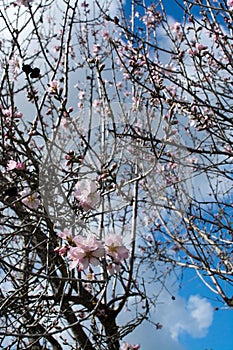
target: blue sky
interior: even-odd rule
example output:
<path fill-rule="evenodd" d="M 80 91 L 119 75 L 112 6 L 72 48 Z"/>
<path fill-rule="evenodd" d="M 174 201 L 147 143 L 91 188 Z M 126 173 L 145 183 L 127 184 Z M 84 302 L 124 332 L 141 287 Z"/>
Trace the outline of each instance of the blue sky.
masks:
<path fill-rule="evenodd" d="M 222 302 L 217 302 L 215 296 L 208 288 L 203 285 L 203 284 L 197 276 L 195 276 L 195 272 L 189 271 L 186 274 L 187 283 L 184 282 L 183 287 L 180 291 L 179 295 L 186 297 L 191 293 L 198 294 L 206 298 L 211 304 L 214 308 L 218 308 L 218 310 L 214 310 L 213 317 L 213 321 L 210 327 L 209 327 L 207 335 L 203 338 L 191 338 L 185 334 L 181 336 L 180 341 L 185 347 L 186 350 L 204 349 L 223 350 L 233 350 L 233 310 L 228 308 L 224 306 Z"/>
<path fill-rule="evenodd" d="M 159 306 L 152 318 L 157 322 L 164 323 L 162 330 L 155 330 L 155 327 L 149 324 L 144 324 L 127 338 L 133 344 L 140 343 L 142 350 L 154 349 L 159 350 L 233 350 L 233 309 L 229 309 L 220 301 L 218 302 L 216 295 L 207 288 L 196 275 L 194 271 L 187 271 L 184 276 L 182 288 L 175 291 L 176 300 L 171 303 L 171 297 L 166 293 L 162 295 L 164 306 Z M 174 21 L 178 21 L 182 22 L 183 15 L 181 10 L 174 0 L 165 0 L 163 2 L 168 15 L 174 18 Z M 208 326 L 204 331 L 196 324 L 198 321 L 189 317 L 188 313 L 190 309 L 190 297 L 197 301 L 194 312 L 200 323 L 205 322 L 205 316 L 209 316 L 207 322 Z M 184 328 L 187 321 L 187 327 L 185 331 L 179 333 L 176 339 L 172 335 L 175 327 L 179 327 L 179 316 Z M 130 1 L 126 1 L 126 6 L 127 14 L 130 14 Z M 171 322 L 172 318 L 174 323 L 174 329 Z"/>
<path fill-rule="evenodd" d="M 162 329 L 156 330 L 154 326 L 146 322 L 138 328 L 126 338 L 131 344 L 140 344 L 142 350 L 148 350 L 152 349 L 161 350 L 233 350 L 233 344 L 232 330 L 233 322 L 233 311 L 225 307 L 222 302 L 217 302 L 213 294 L 203 284 L 195 274 L 195 272 L 189 271 L 184 275 L 182 289 L 178 289 L 178 282 L 175 286 L 173 278 L 170 282 L 169 290 L 172 292 L 176 299 L 172 301 L 170 293 L 163 291 L 157 303 L 156 310 L 151 310 L 151 316 L 154 322 L 158 322 L 163 325 Z M 190 307 L 190 300 L 197 301 L 194 308 Z M 202 325 L 206 318 L 208 326 L 203 328 Z M 178 331 L 176 336 L 176 330 L 180 328 L 179 324 L 186 329 Z M 191 314 L 194 310 L 197 320 L 199 316 L 199 323 Z M 123 318 L 127 319 L 127 313 Z M 154 288 L 158 288 L 156 284 Z"/>

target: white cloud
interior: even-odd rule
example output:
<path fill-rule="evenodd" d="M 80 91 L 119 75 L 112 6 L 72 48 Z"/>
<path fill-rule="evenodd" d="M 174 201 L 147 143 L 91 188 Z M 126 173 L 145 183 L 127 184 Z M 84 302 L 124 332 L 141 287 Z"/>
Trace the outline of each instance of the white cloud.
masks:
<path fill-rule="evenodd" d="M 161 329 L 156 331 L 154 326 L 145 322 L 133 333 L 126 338 L 129 343 L 134 344 L 140 344 L 142 350 L 146 349 L 167 350 L 185 350 L 184 346 L 183 346 L 178 342 L 171 338 L 170 333 L 164 328 Z"/>
<path fill-rule="evenodd" d="M 214 313 L 214 309 L 209 301 L 205 298 L 197 294 L 182 297 L 178 295 L 179 291 L 179 286 L 177 282 L 177 278 L 175 274 L 170 274 L 165 281 L 166 289 L 161 290 L 160 287 L 159 281 L 152 286 L 152 284 L 147 284 L 147 295 L 153 299 L 153 294 L 157 295 L 158 291 L 160 290 L 159 296 L 156 303 L 155 309 L 150 308 L 150 318 L 155 324 L 158 323 L 162 325 L 162 329 L 156 329 L 156 326 L 146 321 L 145 321 L 133 332 L 127 336 L 125 340 L 132 344 L 141 344 L 141 349 L 172 350 L 187 350 L 182 341 L 181 335 L 187 335 L 191 342 L 193 338 L 204 338 L 208 337 L 208 331 L 212 325 Z M 119 316 L 121 323 L 124 324 L 124 321 L 129 321 L 129 313 L 125 312 Z M 143 274 L 146 280 L 150 280 L 152 278 L 149 270 L 148 270 Z M 192 282 L 189 287 L 192 289 Z M 172 294 L 175 298 L 171 298 Z"/>
<path fill-rule="evenodd" d="M 211 305 L 207 300 L 208 299 L 203 298 L 198 295 L 191 295 L 187 301 L 179 296 L 175 301 L 166 303 L 159 308 L 161 317 L 160 318 L 164 328 L 168 329 L 171 336 L 174 340 L 178 341 L 179 336 L 183 333 L 187 333 L 194 338 L 200 338 L 206 336 L 208 330 L 212 323 L 213 319 L 213 309 Z"/>
<path fill-rule="evenodd" d="M 190 334 L 197 337 L 201 337 L 206 334 L 207 331 L 213 320 L 213 309 L 211 305 L 205 298 L 201 298 L 201 297 L 197 295 L 193 295 L 189 297 L 188 306 L 188 310 L 190 310 L 190 314 L 192 319 L 194 319 L 196 327 L 193 327 L 191 332 L 189 331 Z"/>

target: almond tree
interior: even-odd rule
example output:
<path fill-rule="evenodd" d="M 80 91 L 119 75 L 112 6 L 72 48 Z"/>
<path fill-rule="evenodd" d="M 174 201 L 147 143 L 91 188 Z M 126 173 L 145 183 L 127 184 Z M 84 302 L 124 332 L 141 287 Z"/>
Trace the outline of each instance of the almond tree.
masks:
<path fill-rule="evenodd" d="M 142 2 L 132 1 L 130 17 L 121 3 L 96 1 L 90 2 L 69 1 L 21 0 L 13 2 L 5 0 L 0 7 L 1 35 L 0 55 L 2 76 L 0 101 L 1 133 L 1 291 L 1 347 L 5 349 L 138 349 L 139 345 L 123 344 L 124 337 L 145 320 L 149 320 L 149 309 L 153 306 L 170 273 L 192 268 L 209 289 L 228 306 L 232 307 L 232 224 L 231 220 L 232 200 L 231 182 L 232 142 L 231 98 L 232 88 L 232 1 L 183 1 L 176 5 L 183 14 L 183 22 L 176 22 L 166 14 L 166 7 L 161 0 L 152 5 Z M 149 266 L 157 292 L 151 296 L 144 272 Z"/>

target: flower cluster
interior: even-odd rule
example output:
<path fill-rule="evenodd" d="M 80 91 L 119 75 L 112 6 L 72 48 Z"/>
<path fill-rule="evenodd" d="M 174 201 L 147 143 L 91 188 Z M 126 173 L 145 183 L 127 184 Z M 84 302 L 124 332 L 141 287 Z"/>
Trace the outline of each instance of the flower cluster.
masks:
<path fill-rule="evenodd" d="M 162 20 L 162 16 L 161 12 L 157 11 L 155 6 L 152 5 L 147 8 L 145 16 L 142 17 L 142 20 L 147 27 L 149 29 L 153 29 L 158 25 L 160 24 Z M 139 14 L 136 15 L 139 16 Z"/>
<path fill-rule="evenodd" d="M 24 116 L 23 115 L 21 112 L 17 111 L 13 111 L 13 114 L 11 108 L 3 109 L 1 105 L 0 104 L 0 109 L 2 113 L 5 118 L 6 122 L 11 122 L 13 118 L 14 119 L 20 119 Z"/>
<path fill-rule="evenodd" d="M 102 242 L 96 239 L 94 235 L 90 235 L 86 237 L 80 236 L 73 236 L 71 232 L 67 228 L 57 234 L 59 237 L 67 241 L 65 245 L 61 246 L 54 250 L 62 256 L 68 255 L 67 256 L 70 261 L 70 269 L 76 268 L 80 271 L 87 269 L 90 265 L 97 266 L 101 264 L 101 259 L 106 259 L 107 265 L 107 269 L 110 274 L 120 271 L 122 261 L 128 258 L 129 252 L 127 248 L 123 245 L 122 241 L 122 237 L 120 235 L 110 234 L 105 240 L 105 244 Z"/>

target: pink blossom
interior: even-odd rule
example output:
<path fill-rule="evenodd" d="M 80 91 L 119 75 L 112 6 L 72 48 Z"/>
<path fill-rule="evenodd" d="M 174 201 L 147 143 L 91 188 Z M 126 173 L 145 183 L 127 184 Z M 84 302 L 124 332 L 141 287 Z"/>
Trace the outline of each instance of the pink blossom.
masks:
<path fill-rule="evenodd" d="M 91 264 L 97 267 L 100 263 L 99 258 L 103 257 L 105 252 L 102 243 L 96 239 L 93 235 L 90 235 L 86 238 L 79 236 L 75 237 L 74 240 L 77 246 L 75 247 L 70 246 L 68 253 L 68 258 L 72 260 L 70 264 L 70 268 L 72 269 L 76 267 L 81 271 L 81 270 L 85 270 Z"/>
<path fill-rule="evenodd" d="M 155 23 L 155 18 L 151 16 L 146 15 L 142 17 L 142 20 L 144 23 L 148 28 L 152 28 L 153 29 L 155 25 L 156 21 Z"/>
<path fill-rule="evenodd" d="M 54 249 L 54 252 L 58 252 L 60 256 L 65 256 L 67 252 L 67 248 L 68 250 L 67 246 L 61 246 L 63 247 L 58 247 Z"/>
<path fill-rule="evenodd" d="M 123 245 L 121 235 L 111 234 L 105 239 L 105 241 L 106 253 L 113 258 L 115 262 L 118 262 L 124 259 L 127 259 L 129 254 L 129 252 L 127 248 Z"/>
<path fill-rule="evenodd" d="M 96 98 L 93 102 L 93 107 L 96 108 L 100 107 L 102 105 L 102 101 L 100 100 L 96 100 Z"/>
<path fill-rule="evenodd" d="M 86 211 L 91 209 L 95 209 L 99 206 L 100 200 L 100 194 L 97 189 L 97 187 L 95 181 L 91 180 L 80 180 L 75 186 L 74 197 L 79 201 L 79 205 Z"/>
<path fill-rule="evenodd" d="M 140 104 L 140 100 L 139 97 L 133 96 L 132 99 L 133 103 L 133 107 L 132 110 L 135 111 L 136 111 Z"/>
<path fill-rule="evenodd" d="M 18 164 L 17 162 L 16 169 L 19 170 L 23 170 L 21 171 L 25 170 L 25 163 L 21 162 L 19 162 Z"/>
<path fill-rule="evenodd" d="M 25 164 L 20 162 L 19 163 L 15 162 L 17 161 L 11 160 L 9 162 L 8 160 L 7 167 L 7 171 L 10 171 L 14 169 L 21 170 L 25 170 Z"/>
<path fill-rule="evenodd" d="M 71 232 L 68 228 L 63 229 L 65 230 L 59 232 L 57 235 L 61 238 L 67 240 L 72 239 L 73 236 Z"/>
<path fill-rule="evenodd" d="M 8 161 L 7 166 L 7 171 L 12 171 L 10 170 L 16 169 L 17 163 L 17 162 L 13 160 L 9 160 L 11 161 Z"/>
<path fill-rule="evenodd" d="M 15 112 L 14 115 L 15 118 L 22 118 L 23 116 L 22 112 Z"/>
<path fill-rule="evenodd" d="M 54 80 L 55 81 L 51 81 L 48 86 L 47 90 L 50 94 L 54 94 L 58 92 L 58 90 L 59 82 Z"/>
<path fill-rule="evenodd" d="M 182 40 L 183 36 L 183 32 L 181 24 L 182 23 L 176 22 L 171 26 L 172 31 L 176 37 L 177 39 Z"/>
<path fill-rule="evenodd" d="M 60 123 L 63 128 L 66 129 L 69 127 L 69 122 L 67 118 L 63 117 L 61 119 L 61 123 Z"/>
<path fill-rule="evenodd" d="M 198 53 L 197 50 L 194 50 L 190 48 L 189 47 L 188 51 L 187 51 L 190 56 L 197 56 Z"/>
<path fill-rule="evenodd" d="M 38 198 L 39 194 L 36 192 L 32 193 L 29 189 L 27 189 L 23 191 L 19 194 L 23 197 L 22 199 L 22 203 L 29 208 L 35 210 L 37 210 L 40 204 L 40 199 Z"/>
<path fill-rule="evenodd" d="M 207 46 L 204 46 L 204 45 L 200 43 L 196 43 L 196 47 L 198 51 L 201 51 L 207 49 Z"/>
<path fill-rule="evenodd" d="M 9 80 L 13 82 L 15 79 L 16 81 L 18 76 L 20 65 L 20 60 L 19 58 L 15 53 L 12 58 L 8 61 L 9 65 Z"/>
<path fill-rule="evenodd" d="M 11 116 L 11 110 L 9 109 L 3 109 L 2 111 L 4 116 L 9 117 Z"/>
<path fill-rule="evenodd" d="M 17 111 L 13 111 L 13 113 L 11 108 L 7 108 L 9 109 L 2 109 L 2 112 L 4 116 L 8 117 L 19 118 L 21 119 L 23 116 L 22 112 Z"/>
<path fill-rule="evenodd" d="M 229 7 L 233 7 L 233 0 L 228 0 L 227 4 Z"/>

